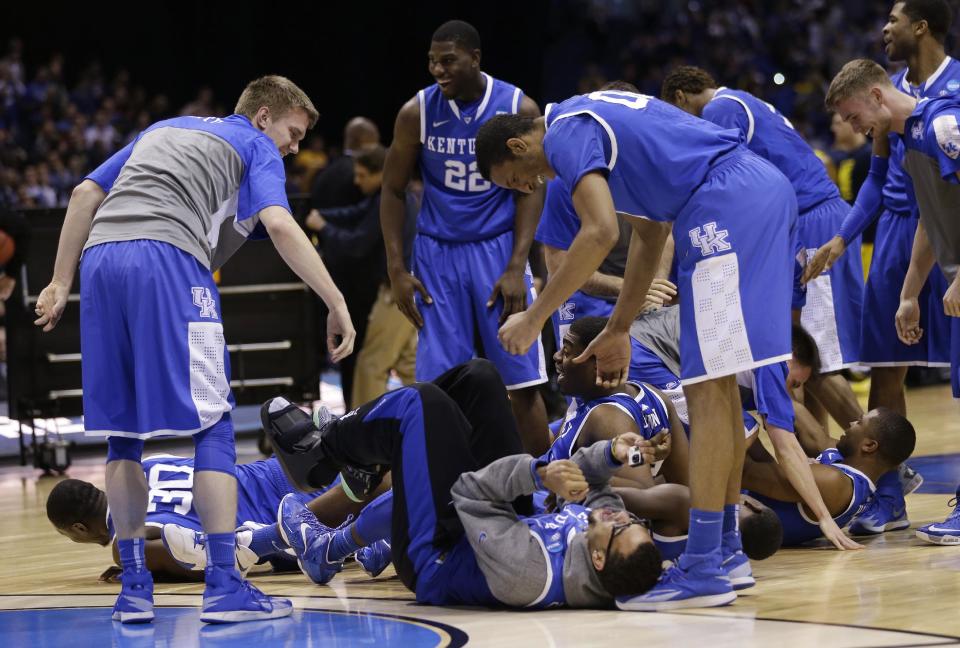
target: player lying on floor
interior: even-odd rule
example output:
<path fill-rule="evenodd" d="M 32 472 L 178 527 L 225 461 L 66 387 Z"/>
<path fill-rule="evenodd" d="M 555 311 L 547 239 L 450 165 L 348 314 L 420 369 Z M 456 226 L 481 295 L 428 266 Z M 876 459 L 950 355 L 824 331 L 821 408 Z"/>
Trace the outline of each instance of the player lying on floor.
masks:
<path fill-rule="evenodd" d="M 564 420 L 550 450 L 541 458 L 548 461 L 571 458 L 575 451 L 601 440 L 608 440 L 623 432 L 635 433 L 648 440 L 655 440 L 653 445 L 661 450 L 656 455 L 657 463 L 652 466 L 626 467 L 617 472 L 618 484 L 629 485 L 633 482 L 646 486 L 653 485 L 651 469 L 655 470 L 671 483 L 688 484 L 688 441 L 681 421 L 672 402 L 657 388 L 647 383 L 630 381 L 618 387 L 606 388 L 596 384 L 596 359 L 592 357 L 581 363 L 573 362 L 606 326 L 607 318 L 590 316 L 577 319 L 566 330 L 559 349 L 554 356 L 560 392 L 574 399 L 574 405 Z"/>
<path fill-rule="evenodd" d="M 194 459 L 163 455 L 145 458 L 142 464 L 149 488 L 146 528 L 146 561 L 148 569 L 157 577 L 172 580 L 203 580 L 206 555 L 199 516 L 194 506 L 193 489 Z M 279 569 L 291 569 L 293 556 L 287 554 L 284 543 L 275 541 L 269 527 L 275 527 L 277 511 L 282 497 L 297 490 L 288 482 L 275 458 L 237 466 L 238 493 L 237 534 L 237 567 L 244 573 L 256 564 L 269 562 Z M 120 565 L 113 526 L 104 492 L 90 482 L 67 478 L 52 489 L 47 501 L 47 517 L 60 534 L 75 542 L 112 546 L 114 563 Z M 336 485 L 330 489 L 296 496 L 326 523 L 335 525 L 358 513 L 364 504 L 353 503 Z M 112 566 L 100 577 L 107 580 L 118 571 Z"/>
<path fill-rule="evenodd" d="M 836 524 L 842 528 L 863 509 L 874 492 L 876 481 L 908 458 L 914 449 L 916 438 L 914 428 L 907 419 L 887 408 L 878 408 L 870 411 L 857 421 L 837 440 L 824 436 L 821 443 L 821 453 L 810 468 L 820 494 Z M 783 526 L 783 546 L 793 546 L 822 537 L 823 533 L 816 520 L 786 477 L 782 468 L 767 456 L 767 461 L 755 461 L 752 448 L 744 465 L 743 485 L 747 493 L 775 511 Z"/>
<path fill-rule="evenodd" d="M 464 414 L 461 400 L 432 383 L 420 383 L 388 393 L 344 418 L 326 420 L 318 430 L 295 411 L 271 401 L 264 405 L 270 434 L 284 468 L 291 472 L 292 482 L 309 487 L 320 485 L 340 472 L 355 493 L 369 493 L 386 467 L 392 468 L 394 493 L 389 518 L 369 525 L 391 535 L 394 565 L 400 578 L 422 603 L 443 605 L 460 604 L 538 608 L 566 605 L 572 607 L 610 607 L 615 597 L 642 593 L 655 583 L 661 571 L 661 559 L 646 528 L 626 511 L 607 483 L 612 473 L 621 468 L 632 448 L 643 448 L 645 462 L 653 462 L 652 444 L 631 433 L 581 449 L 570 460 L 546 462 L 525 454 L 510 454 L 478 470 L 475 446 L 480 437 L 497 446 L 500 433 L 495 426 L 487 426 L 479 436 L 475 421 Z M 331 534 L 290 496 L 281 505 L 285 533 L 303 563 L 322 564 Z M 486 360 L 474 360 L 466 365 L 484 369 L 474 382 L 476 393 L 503 395 L 479 400 L 475 409 L 494 420 L 511 417 L 502 381 Z M 583 501 L 585 506 L 569 505 L 560 513 L 529 516 L 519 515 L 515 501 L 544 486 L 567 501 Z"/>

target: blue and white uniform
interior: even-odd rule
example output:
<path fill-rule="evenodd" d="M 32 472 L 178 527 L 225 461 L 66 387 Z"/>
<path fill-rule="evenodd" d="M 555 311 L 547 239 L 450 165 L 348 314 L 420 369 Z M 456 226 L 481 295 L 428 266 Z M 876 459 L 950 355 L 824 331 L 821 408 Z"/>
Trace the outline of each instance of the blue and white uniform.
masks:
<path fill-rule="evenodd" d="M 949 365 L 950 323 L 943 311 L 941 300 L 947 286 L 941 272 L 931 272 L 919 298 L 921 314 L 920 326 L 925 332 L 920 344 L 904 345 L 896 335 L 895 314 L 899 305 L 899 297 L 908 266 L 919 214 L 908 193 L 909 178 L 902 168 L 904 151 L 903 140 L 893 132 L 890 136 L 890 158 L 882 193 L 882 212 L 879 217 L 872 258 L 864 292 L 860 355 L 862 364 L 873 366 L 945 366 Z M 919 98 L 944 96 L 960 89 L 960 62 L 948 56 L 922 86 L 913 86 L 907 81 L 908 67 L 890 77 L 894 86 L 905 93 Z"/>
<path fill-rule="evenodd" d="M 146 526 L 162 527 L 167 524 L 174 524 L 198 531 L 202 529 L 200 517 L 195 507 L 193 494 L 194 460 L 170 455 L 155 455 L 143 459 L 142 466 L 149 487 Z M 248 521 L 264 524 L 275 523 L 280 499 L 292 492 L 305 504 L 321 494 L 326 489 L 310 493 L 301 493 L 287 481 L 276 458 L 238 465 L 236 474 L 238 486 L 237 527 Z M 108 512 L 108 530 L 114 535 L 112 520 Z"/>
<path fill-rule="evenodd" d="M 791 243 L 796 221 L 796 197 L 787 179 L 771 164 L 740 146 L 738 132 L 719 128 L 654 98 L 616 91 L 603 91 L 575 97 L 547 108 L 547 130 L 543 145 L 549 164 L 567 186 L 573 188 L 586 173 L 599 172 L 607 177 L 616 210 L 629 216 L 673 223 L 681 301 L 681 380 L 688 385 L 790 358 L 790 309 L 793 269 Z"/>
<path fill-rule="evenodd" d="M 803 257 L 802 264 L 835 235 L 851 207 L 841 197 L 836 186 L 830 179 L 823 164 L 786 118 L 771 105 L 746 92 L 720 87 L 703 109 L 702 117 L 722 127 L 739 130 L 742 141 L 750 150 L 770 161 L 788 178 L 796 193 L 799 214 L 798 235 Z M 824 371 L 829 372 L 856 364 L 858 358 L 863 277 L 859 236 L 849 243 L 849 251 L 826 272 L 806 285 L 806 300 L 801 312 L 801 322 L 817 342 Z"/>
<path fill-rule="evenodd" d="M 517 113 L 524 93 L 520 89 L 484 74 L 486 85 L 483 97 L 467 105 L 444 97 L 438 84 L 417 92 L 420 115 L 420 144 L 419 166 L 424 188 L 412 261 L 413 271 L 432 297 L 433 303 L 425 305 L 417 292 L 417 305 L 424 319 L 417 351 L 416 380 L 428 381 L 475 356 L 475 339 L 482 343 L 484 355 L 496 366 L 509 389 L 518 389 L 546 382 L 545 356 L 539 339 L 524 356 L 511 356 L 498 341 L 499 319 L 503 307 L 502 298 L 492 309 L 485 306 L 494 285 L 504 271 L 513 251 L 515 212 L 514 193 L 491 184 L 476 170 L 475 137 L 481 125 L 496 114 Z M 525 275 L 529 303 L 536 299 L 529 266 Z"/>
<path fill-rule="evenodd" d="M 563 580 L 565 558 L 571 541 L 576 535 L 585 532 L 588 526 L 590 510 L 578 504 L 567 504 L 557 513 L 539 515 L 521 518 L 529 527 L 531 534 L 542 548 L 547 561 L 547 581 L 541 595 L 526 607 L 532 609 L 540 609 L 563 606 L 567 604 Z"/>
<path fill-rule="evenodd" d="M 141 438 L 194 434 L 214 425 L 234 406 L 229 385 L 229 359 L 224 339 L 219 296 L 211 272 L 247 239 L 266 236 L 257 214 L 268 205 L 289 208 L 285 192 L 285 172 L 277 146 L 244 116 L 234 115 L 223 118 L 181 117 L 156 123 L 86 177 L 109 193 L 96 212 L 81 260 L 81 340 L 85 428 L 87 434 Z"/>
<path fill-rule="evenodd" d="M 794 546 L 821 537 L 822 533 L 817 521 L 807 516 L 802 502 L 785 502 L 767 497 L 748 490 L 747 493 L 772 509 L 780 519 L 783 529 L 783 546 Z M 835 522 L 842 528 L 864 509 L 867 502 L 875 490 L 875 485 L 864 473 L 843 463 L 843 458 L 838 450 L 832 448 L 824 451 L 816 459 L 819 464 L 831 466 L 839 470 L 851 480 L 853 486 L 851 499 L 844 511 L 834 517 Z"/>
<path fill-rule="evenodd" d="M 588 401 L 579 398 L 575 399 L 575 406 L 565 419 L 556 438 L 550 448 L 540 459 L 547 461 L 569 459 L 576 450 L 580 434 L 590 414 L 598 407 L 606 405 L 615 407 L 629 416 L 636 422 L 641 436 L 649 440 L 661 432 L 671 433 L 668 409 L 663 399 L 646 385 L 630 382 L 629 384 L 638 389 L 638 395 L 632 396 L 626 391 Z"/>
<path fill-rule="evenodd" d="M 960 170 L 960 101 L 955 94 L 934 99 L 921 99 L 905 123 L 904 142 L 905 149 L 904 167 L 913 182 L 907 186 L 919 209 L 919 217 L 934 252 L 939 270 L 935 267 L 931 274 L 940 274 L 948 284 L 955 280 L 960 266 L 960 226 L 956 216 L 960 208 L 960 181 L 957 174 Z M 949 317 L 951 328 L 951 380 L 955 397 L 960 397 L 960 318 Z"/>

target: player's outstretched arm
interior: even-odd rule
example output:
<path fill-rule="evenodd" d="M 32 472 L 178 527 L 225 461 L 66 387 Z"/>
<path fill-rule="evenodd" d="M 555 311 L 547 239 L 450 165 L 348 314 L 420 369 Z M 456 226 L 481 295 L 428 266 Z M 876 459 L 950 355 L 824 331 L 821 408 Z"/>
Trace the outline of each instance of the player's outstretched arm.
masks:
<path fill-rule="evenodd" d="M 501 326 L 511 314 L 527 310 L 527 289 L 524 276 L 532 244 L 544 205 L 545 187 L 539 186 L 533 193 L 527 194 L 514 191 L 515 205 L 514 240 L 512 252 L 506 267 L 494 286 L 486 305 L 489 309 L 494 306 L 499 296 L 503 298 L 504 306 L 498 321 Z M 540 117 L 540 109 L 533 100 L 525 96 L 521 102 L 518 113 L 522 115 L 535 118 Z"/>
<path fill-rule="evenodd" d="M 806 283 L 828 270 L 845 251 L 848 244 L 865 230 L 879 215 L 882 205 L 882 191 L 886 178 L 889 162 L 889 140 L 885 133 L 874 133 L 873 154 L 868 174 L 861 186 L 854 204 L 844 219 L 836 236 L 819 248 L 813 257 L 805 266 L 802 282 Z"/>
<path fill-rule="evenodd" d="M 287 265 L 322 299 L 329 309 L 328 326 L 328 349 L 334 361 L 338 361 L 347 356 L 352 352 L 356 334 L 347 309 L 343 296 L 332 280 L 325 266 L 305 234 L 287 210 L 278 206 L 269 206 L 259 213 L 260 220 L 266 228 L 275 247 Z"/>
<path fill-rule="evenodd" d="M 597 270 L 590 277 L 579 290 L 584 293 L 593 296 L 604 298 L 615 298 L 619 295 L 623 281 L 622 277 L 603 273 Z M 566 258 L 567 251 L 544 243 L 543 247 L 548 276 L 553 276 Z"/>
<path fill-rule="evenodd" d="M 768 425 L 766 429 L 773 445 L 779 465 L 787 479 L 800 496 L 802 500 L 813 513 L 826 537 L 840 550 L 859 549 L 863 547 L 845 535 L 836 524 L 831 515 L 818 488 L 810 464 L 795 434 L 776 426 Z"/>
<path fill-rule="evenodd" d="M 414 293 L 418 291 L 426 304 L 432 303 L 432 299 L 421 282 L 408 271 L 404 264 L 404 235 L 406 190 L 415 170 L 421 146 L 420 141 L 421 118 L 418 99 L 414 97 L 405 104 L 398 113 L 395 123 L 393 140 L 388 150 L 384 164 L 380 209 L 380 221 L 386 253 L 388 273 L 395 303 L 403 315 L 419 329 L 423 327 L 423 319 L 414 300 Z"/>
<path fill-rule="evenodd" d="M 87 178 L 72 191 L 59 241 L 53 276 L 50 283 L 40 294 L 35 310 L 37 317 L 34 323 L 42 327 L 44 332 L 48 332 L 56 326 L 64 311 L 83 247 L 87 240 L 94 215 L 107 194 L 98 184 Z"/>

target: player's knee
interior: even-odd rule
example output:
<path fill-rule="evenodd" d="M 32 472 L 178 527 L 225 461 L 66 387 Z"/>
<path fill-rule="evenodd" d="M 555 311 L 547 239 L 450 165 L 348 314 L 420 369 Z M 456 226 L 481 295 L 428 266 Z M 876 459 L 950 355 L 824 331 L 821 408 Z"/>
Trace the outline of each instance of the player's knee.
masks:
<path fill-rule="evenodd" d="M 119 460 L 126 460 L 140 462 L 144 446 L 143 439 L 114 436 L 110 436 L 107 440 L 108 447 L 107 462 Z"/>
<path fill-rule="evenodd" d="M 235 475 L 236 453 L 234 434 L 230 413 L 225 413 L 220 421 L 214 425 L 194 435 L 195 451 L 195 471 L 215 471 Z"/>
<path fill-rule="evenodd" d="M 493 387 L 502 391 L 506 389 L 501 377 L 494 364 L 489 360 L 482 358 L 476 358 L 471 360 L 467 364 L 467 375 L 469 379 L 484 387 Z"/>

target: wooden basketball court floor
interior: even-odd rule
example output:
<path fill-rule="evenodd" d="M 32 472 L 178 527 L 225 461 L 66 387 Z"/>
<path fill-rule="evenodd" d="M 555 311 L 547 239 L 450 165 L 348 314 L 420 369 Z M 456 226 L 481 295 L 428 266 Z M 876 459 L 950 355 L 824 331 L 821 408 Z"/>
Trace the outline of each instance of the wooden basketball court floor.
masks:
<path fill-rule="evenodd" d="M 352 563 L 327 586 L 316 586 L 296 574 L 253 576 L 255 583 L 269 593 L 293 598 L 297 610 L 292 618 L 273 622 L 201 627 L 196 609 L 202 585 L 157 583 L 158 618 L 152 625 L 124 627 L 108 618 L 118 585 L 98 582 L 98 576 L 110 563 L 110 553 L 102 547 L 72 544 L 53 530 L 44 516 L 45 497 L 57 480 L 17 466 L 0 470 L 0 648 L 28 646 L 169 646 L 179 648 L 222 645 L 304 646 L 534 646 L 816 646 L 960 646 L 960 548 L 925 545 L 914 537 L 912 529 L 865 540 L 866 550 L 842 553 L 825 546 L 782 550 L 772 558 L 753 564 L 758 583 L 730 607 L 669 613 L 553 610 L 534 613 L 467 609 L 418 606 L 389 569 L 379 578 L 371 579 Z M 940 490 L 939 494 L 912 494 L 907 501 L 913 527 L 945 517 L 956 480 L 960 478 L 960 406 L 950 398 L 948 386 L 913 389 L 908 394 L 908 410 L 919 434 L 914 461 L 939 468 L 928 476 L 925 490 Z M 76 463 L 68 474 L 103 485 L 102 459 L 88 458 Z M 241 461 L 257 459 L 252 452 Z"/>

